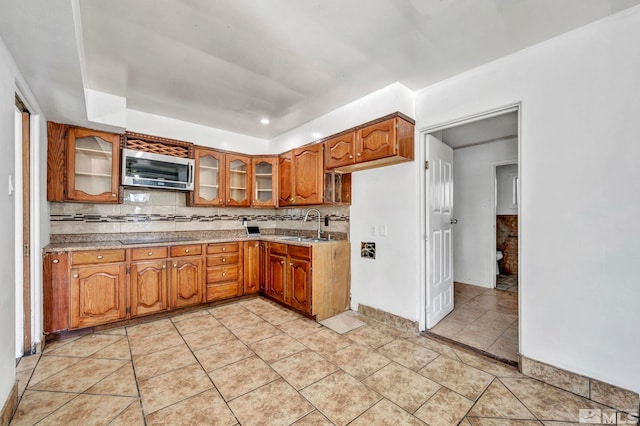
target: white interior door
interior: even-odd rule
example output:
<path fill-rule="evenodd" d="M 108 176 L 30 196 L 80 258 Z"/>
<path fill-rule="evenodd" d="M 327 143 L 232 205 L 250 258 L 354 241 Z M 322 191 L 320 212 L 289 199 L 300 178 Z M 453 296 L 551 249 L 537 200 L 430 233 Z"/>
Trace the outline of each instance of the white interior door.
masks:
<path fill-rule="evenodd" d="M 434 327 L 440 320 L 453 310 L 453 272 L 452 249 L 452 235 L 451 224 L 453 204 L 453 150 L 438 139 L 431 135 L 427 135 L 427 158 L 429 166 L 426 175 L 426 188 L 428 193 L 425 198 L 428 203 L 426 211 L 427 252 L 426 295 L 427 299 L 426 308 L 426 325 L 427 329 Z"/>

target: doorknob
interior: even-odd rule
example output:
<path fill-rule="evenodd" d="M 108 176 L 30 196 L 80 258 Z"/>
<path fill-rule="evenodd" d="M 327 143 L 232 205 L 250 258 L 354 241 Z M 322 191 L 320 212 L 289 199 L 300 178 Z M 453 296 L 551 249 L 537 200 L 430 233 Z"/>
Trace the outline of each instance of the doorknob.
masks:
<path fill-rule="evenodd" d="M 451 219 L 450 222 L 452 224 L 456 224 L 458 223 L 458 219 Z"/>

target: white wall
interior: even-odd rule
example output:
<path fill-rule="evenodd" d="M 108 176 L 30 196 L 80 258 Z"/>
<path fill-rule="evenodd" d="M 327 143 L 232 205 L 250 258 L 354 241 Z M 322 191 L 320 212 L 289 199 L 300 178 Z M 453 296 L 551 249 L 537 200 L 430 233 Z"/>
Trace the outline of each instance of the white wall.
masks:
<path fill-rule="evenodd" d="M 636 391 L 640 391 L 639 333 L 640 269 L 640 200 L 636 186 L 640 179 L 640 102 L 638 77 L 640 68 L 640 7 L 635 7 L 425 89 L 416 95 L 417 126 L 424 128 L 522 101 L 520 169 L 521 199 L 520 234 L 520 350 L 525 356 Z M 410 259 L 397 267 L 411 266 Z"/>
<path fill-rule="evenodd" d="M 1 39 L 0 40 L 0 165 L 0 235 L 4 236 L 0 240 L 0 272 L 0 343 L 0 398 L 0 404 L 4 404 L 15 381 L 15 286 L 14 281 L 15 275 L 14 254 L 14 196 L 8 194 L 9 182 L 9 176 L 14 177 L 14 148 L 15 74 L 13 66 L 13 61 Z"/>
<path fill-rule="evenodd" d="M 515 183 L 513 179 L 518 177 L 518 164 L 510 164 L 508 165 L 501 165 L 496 168 L 496 215 L 517 215 L 518 211 L 517 194 L 517 180 Z"/>
<path fill-rule="evenodd" d="M 191 142 L 198 145 L 239 152 L 252 155 L 269 154 L 269 145 L 266 140 L 188 122 L 139 111 L 126 109 L 126 130 Z"/>
<path fill-rule="evenodd" d="M 495 237 L 495 225 L 496 221 L 493 206 L 495 202 L 495 188 L 494 171 L 495 163 L 518 159 L 518 142 L 516 138 L 453 150 L 454 152 L 454 206 L 453 217 L 459 220 L 453 227 L 453 247 L 454 281 L 486 287 L 491 287 L 493 283 L 494 266 L 496 262 Z"/>

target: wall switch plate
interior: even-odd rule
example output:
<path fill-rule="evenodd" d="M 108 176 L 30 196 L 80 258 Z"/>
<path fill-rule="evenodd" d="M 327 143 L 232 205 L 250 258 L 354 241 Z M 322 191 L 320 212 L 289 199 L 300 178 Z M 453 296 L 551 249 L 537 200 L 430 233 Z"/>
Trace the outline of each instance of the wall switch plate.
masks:
<path fill-rule="evenodd" d="M 375 248 L 376 243 L 374 242 L 361 242 L 361 258 L 375 259 L 376 253 L 376 246 Z"/>

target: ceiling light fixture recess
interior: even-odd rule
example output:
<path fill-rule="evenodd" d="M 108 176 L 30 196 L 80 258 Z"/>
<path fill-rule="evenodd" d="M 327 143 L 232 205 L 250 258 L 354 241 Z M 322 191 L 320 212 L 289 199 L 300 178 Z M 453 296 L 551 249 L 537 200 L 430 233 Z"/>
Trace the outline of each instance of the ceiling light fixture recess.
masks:
<path fill-rule="evenodd" d="M 269 119 L 265 117 L 260 120 L 260 124 L 261 123 L 265 125 L 270 123 L 270 120 Z"/>

